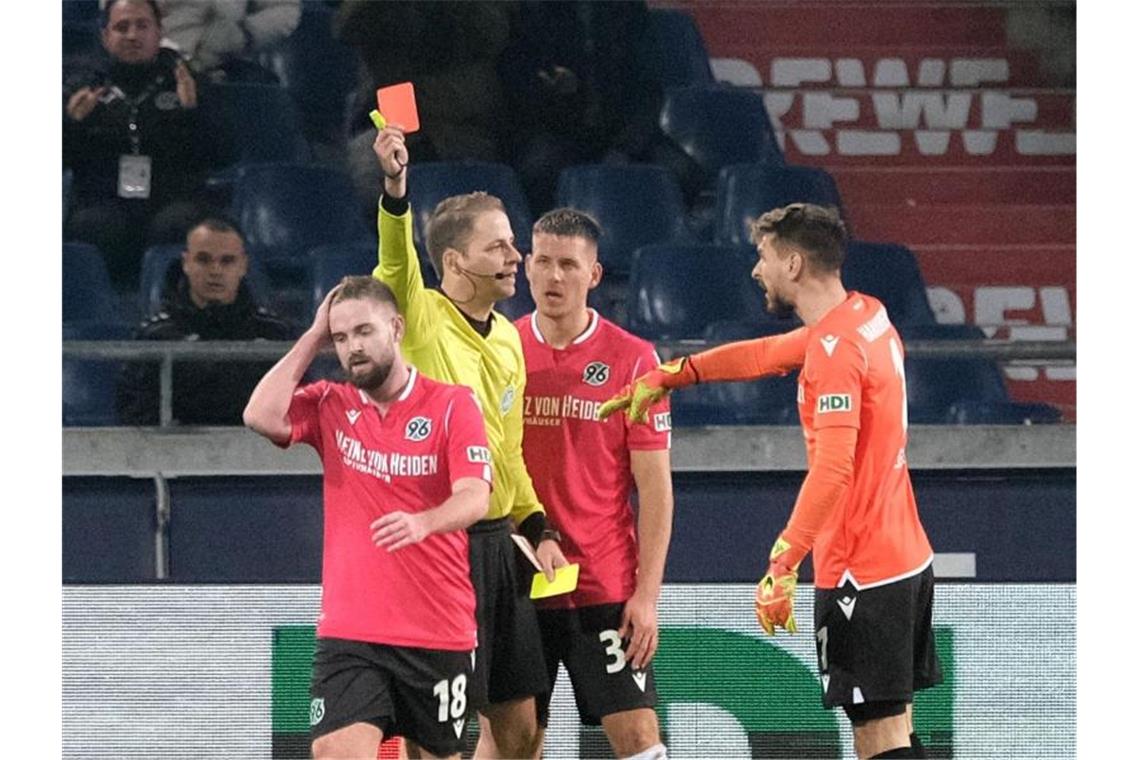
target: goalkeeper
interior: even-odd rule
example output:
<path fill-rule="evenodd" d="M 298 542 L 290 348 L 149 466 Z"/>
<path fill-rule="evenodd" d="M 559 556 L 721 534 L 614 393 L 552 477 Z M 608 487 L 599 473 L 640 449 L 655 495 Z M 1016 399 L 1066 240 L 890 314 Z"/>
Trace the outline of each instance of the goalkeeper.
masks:
<path fill-rule="evenodd" d="M 794 634 L 793 602 L 799 565 L 808 552 L 813 552 L 817 653 L 825 707 L 842 706 L 852 723 L 856 755 L 861 758 L 925 757 L 922 746 L 913 729 L 911 704 L 914 692 L 942 681 L 932 630 L 933 588 L 932 549 L 921 524 L 906 461 L 907 413 L 903 347 L 882 303 L 871 297 L 844 289 L 840 276 L 846 232 L 836 212 L 809 204 L 794 204 L 765 214 L 753 223 L 751 232 L 760 256 L 752 274 L 764 290 L 769 312 L 798 315 L 806 327 L 775 337 L 734 343 L 669 362 L 640 377 L 602 408 L 603 417 L 625 408 L 632 421 L 643 421 L 647 407 L 674 389 L 701 382 L 751 379 L 801 368 L 797 400 L 807 448 L 808 471 L 790 519 L 770 551 L 768 569 L 756 588 L 755 609 L 758 621 L 769 635 L 779 626 Z"/>

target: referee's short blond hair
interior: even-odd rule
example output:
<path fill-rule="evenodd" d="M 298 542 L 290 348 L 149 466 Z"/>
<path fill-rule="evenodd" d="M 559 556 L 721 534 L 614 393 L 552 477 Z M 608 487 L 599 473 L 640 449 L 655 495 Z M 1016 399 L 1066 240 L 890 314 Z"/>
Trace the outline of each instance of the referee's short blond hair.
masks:
<path fill-rule="evenodd" d="M 438 277 L 443 278 L 443 266 L 442 261 L 444 252 L 450 248 L 460 251 L 464 250 L 472 234 L 476 218 L 485 212 L 494 211 L 506 212 L 503 202 L 497 197 L 481 191 L 452 196 L 443 200 L 436 206 L 427 223 L 426 240 L 429 258 Z"/>

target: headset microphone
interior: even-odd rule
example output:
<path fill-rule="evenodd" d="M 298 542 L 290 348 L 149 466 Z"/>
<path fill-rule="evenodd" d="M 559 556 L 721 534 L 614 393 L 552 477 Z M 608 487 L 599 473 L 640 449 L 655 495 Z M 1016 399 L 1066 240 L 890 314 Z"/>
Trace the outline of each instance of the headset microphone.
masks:
<path fill-rule="evenodd" d="M 466 269 L 460 266 L 459 265 L 459 270 L 466 275 L 489 279 L 502 280 L 513 275 L 515 273 L 509 273 L 499 272 L 491 274 L 481 273 Z"/>

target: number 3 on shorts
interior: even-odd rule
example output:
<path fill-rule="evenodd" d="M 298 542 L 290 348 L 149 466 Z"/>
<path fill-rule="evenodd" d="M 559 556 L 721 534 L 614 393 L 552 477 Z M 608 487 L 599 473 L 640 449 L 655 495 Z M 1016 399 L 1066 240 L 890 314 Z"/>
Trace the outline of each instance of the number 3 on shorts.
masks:
<path fill-rule="evenodd" d="M 621 647 L 621 640 L 616 630 L 606 630 L 599 633 L 599 638 L 602 643 L 606 645 L 605 654 L 614 658 L 614 662 L 606 662 L 606 671 L 611 674 L 619 672 L 625 667 L 626 661 L 625 654 Z"/>
<path fill-rule="evenodd" d="M 438 718 L 439 722 L 446 722 L 450 719 L 458 719 L 465 714 L 467 703 L 465 691 L 467 678 L 465 674 L 460 674 L 449 683 L 446 679 L 436 682 L 432 692 L 439 698 Z"/>

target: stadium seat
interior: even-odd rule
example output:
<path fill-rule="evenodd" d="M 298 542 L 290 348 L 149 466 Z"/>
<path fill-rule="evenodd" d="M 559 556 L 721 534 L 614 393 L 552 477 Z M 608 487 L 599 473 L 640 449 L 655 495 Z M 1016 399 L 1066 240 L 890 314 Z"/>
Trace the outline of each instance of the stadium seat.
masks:
<path fill-rule="evenodd" d="M 649 81 L 656 82 L 662 89 L 694 85 L 707 86 L 715 84 L 708 54 L 699 30 L 691 15 L 683 11 L 656 7 L 648 12 L 648 26 L 642 39 L 638 42 L 636 55 L 638 66 Z"/>
<path fill-rule="evenodd" d="M 96 246 L 84 243 L 71 242 L 62 244 L 62 277 L 63 322 L 92 321 L 112 322 L 117 320 L 116 296 L 112 287 L 104 258 Z"/>
<path fill-rule="evenodd" d="M 798 425 L 797 393 L 798 371 L 786 376 L 767 378 L 753 381 L 700 384 L 677 392 L 671 396 L 673 423 L 678 426 L 709 425 Z M 712 323 L 705 330 L 703 336 L 708 342 L 717 344 L 779 334 L 795 328 L 799 323 L 788 320 L 783 322 L 751 323 L 740 321 L 720 321 Z"/>
<path fill-rule="evenodd" d="M 351 182 L 343 172 L 323 166 L 290 164 L 261 164 L 244 167 L 237 178 L 231 210 L 245 234 L 248 253 L 259 258 L 271 276 L 287 273 L 304 273 L 308 267 L 307 251 L 320 245 L 374 239 L 361 218 Z"/>
<path fill-rule="evenodd" d="M 780 166 L 784 160 L 762 97 L 753 91 L 725 86 L 676 88 L 667 92 L 660 116 L 660 125 L 664 133 L 692 162 L 691 168 L 685 172 L 682 181 L 686 194 L 693 196 L 702 191 L 713 191 L 721 167 L 738 163 L 760 163 Z"/>
<path fill-rule="evenodd" d="M 64 169 L 62 175 L 62 219 L 65 223 L 70 211 L 74 175 L 73 171 L 69 169 Z"/>
<path fill-rule="evenodd" d="M 850 241 L 847 246 L 846 255 L 842 269 L 842 276 L 845 287 L 873 296 L 883 302 L 887 308 L 890 319 L 897 326 L 908 325 L 935 324 L 934 314 L 927 297 L 925 283 L 913 253 L 905 246 L 887 243 L 873 243 L 862 241 Z"/>
<path fill-rule="evenodd" d="M 358 275 L 370 275 L 377 263 L 377 246 L 368 240 L 319 246 L 309 251 L 309 279 L 311 298 L 310 315 L 314 314 L 328 292 L 345 276 Z"/>
<path fill-rule="evenodd" d="M 185 246 L 181 244 L 164 244 L 150 247 L 144 252 L 140 277 L 139 298 L 140 312 L 145 320 L 160 312 L 163 296 L 167 289 L 175 286 L 181 269 L 181 257 Z M 268 304 L 272 301 L 273 289 L 257 258 L 247 254 L 249 264 L 246 276 L 246 282 L 257 302 L 263 304 Z"/>
<path fill-rule="evenodd" d="M 1060 422 L 1061 411 L 1047 404 L 1014 402 L 1010 400 L 1000 367 L 994 360 L 986 358 L 960 358 L 916 357 L 908 355 L 905 361 L 909 423 L 914 424 L 1046 424 Z M 898 329 L 905 343 L 912 341 L 960 340 L 982 340 L 986 337 L 979 327 L 968 325 L 933 325 L 902 326 Z"/>
<path fill-rule="evenodd" d="M 62 26 L 62 54 L 66 58 L 97 55 L 101 48 L 99 18 L 85 18 L 69 19 L 65 16 Z M 74 3 L 64 2 L 64 8 Z"/>
<path fill-rule="evenodd" d="M 408 189 L 413 215 L 414 239 L 422 254 L 426 257 L 426 227 L 428 219 L 438 203 L 448 197 L 478 191 L 484 191 L 499 198 L 505 206 L 518 247 L 524 254 L 530 250 L 533 219 L 524 191 L 514 170 L 505 164 L 473 161 L 441 161 L 414 164 L 409 167 Z"/>
<path fill-rule="evenodd" d="M 355 51 L 331 35 L 333 10 L 321 3 L 303 2 L 299 25 L 287 38 L 258 55 L 258 62 L 276 75 L 281 84 L 289 93 L 297 107 L 306 137 L 317 142 L 342 142 L 346 99 L 357 83 L 358 56 Z"/>
<path fill-rule="evenodd" d="M 311 159 L 310 149 L 302 133 L 296 111 L 289 93 L 278 85 L 242 83 L 216 85 L 203 90 L 201 104 L 204 119 L 214 137 L 215 153 L 212 157 L 214 165 L 219 168 L 259 162 L 305 162 Z"/>
<path fill-rule="evenodd" d="M 824 170 L 816 167 L 796 166 L 776 166 L 752 163 L 727 165 L 721 169 L 717 180 L 715 242 L 727 245 L 751 245 L 749 225 L 752 221 L 767 211 L 797 202 L 804 202 L 841 209 L 841 201 L 834 179 Z"/>
<path fill-rule="evenodd" d="M 704 244 L 660 244 L 639 248 L 634 256 L 634 264 L 629 286 L 629 330 L 649 340 L 701 339 L 709 323 L 732 320 L 758 324 L 775 320 L 765 312 L 762 292 L 749 276 L 756 259 L 748 249 Z"/>
<path fill-rule="evenodd" d="M 98 360 L 63 357 L 62 366 L 63 426 L 106 426 L 119 424 L 115 401 L 115 391 L 121 365 L 118 360 Z M 131 326 L 123 323 L 94 321 L 64 323 L 62 336 L 64 341 L 77 340 L 125 340 L 130 338 Z"/>
<path fill-rule="evenodd" d="M 557 200 L 559 206 L 569 206 L 589 213 L 599 221 L 604 232 L 599 244 L 599 258 L 608 274 L 623 276 L 630 274 L 634 250 L 644 245 L 669 242 L 689 242 L 692 238 L 685 225 L 685 208 L 681 193 L 673 177 L 664 168 L 648 165 L 584 165 L 564 169 L 559 176 Z"/>

